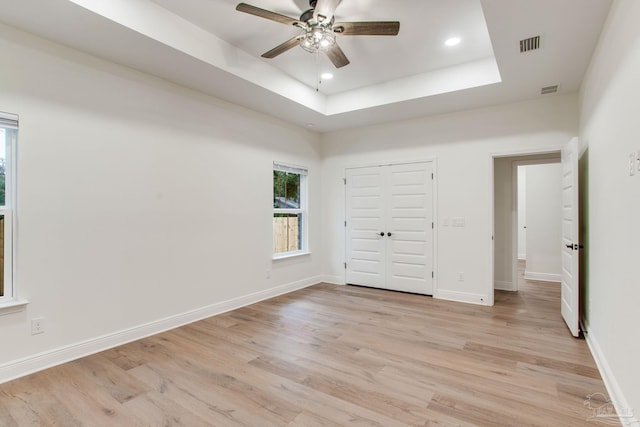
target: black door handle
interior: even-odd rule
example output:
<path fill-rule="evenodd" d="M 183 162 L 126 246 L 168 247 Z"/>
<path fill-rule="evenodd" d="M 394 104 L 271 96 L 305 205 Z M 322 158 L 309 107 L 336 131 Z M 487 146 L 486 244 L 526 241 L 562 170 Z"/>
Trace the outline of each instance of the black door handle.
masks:
<path fill-rule="evenodd" d="M 389 232 L 388 231 L 387 236 L 391 237 L 393 235 L 391 234 L 393 233 Z"/>
<path fill-rule="evenodd" d="M 566 244 L 565 246 L 570 249 L 574 250 L 583 249 L 584 247 L 583 245 L 575 244 Z"/>
<path fill-rule="evenodd" d="M 379 234 L 380 236 L 384 236 L 384 232 L 380 232 Z"/>

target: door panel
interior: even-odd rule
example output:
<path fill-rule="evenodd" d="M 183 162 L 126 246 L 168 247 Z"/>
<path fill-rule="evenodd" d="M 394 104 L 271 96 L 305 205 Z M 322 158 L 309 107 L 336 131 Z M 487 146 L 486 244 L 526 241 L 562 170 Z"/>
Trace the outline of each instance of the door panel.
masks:
<path fill-rule="evenodd" d="M 382 196 L 384 181 L 383 170 L 381 167 L 349 169 L 346 174 L 346 206 L 347 210 L 346 227 L 346 250 L 347 258 L 346 283 L 377 287 L 383 287 L 386 281 L 385 274 L 386 263 L 384 241 L 379 233 L 385 231 L 384 216 L 384 206 Z"/>
<path fill-rule="evenodd" d="M 579 279 L 578 274 L 579 268 L 578 229 L 578 142 L 575 138 L 562 150 L 562 165 L 563 175 L 562 190 L 563 194 L 562 201 L 562 273 L 561 296 L 561 313 L 571 332 L 575 337 L 579 336 Z"/>
<path fill-rule="evenodd" d="M 417 163 L 415 164 L 393 165 L 388 167 L 387 192 L 390 196 L 387 208 L 387 218 L 388 228 L 392 235 L 388 236 L 387 279 L 387 288 L 396 290 L 433 295 L 432 260 L 433 234 L 432 223 L 433 219 L 432 168 L 431 163 Z"/>

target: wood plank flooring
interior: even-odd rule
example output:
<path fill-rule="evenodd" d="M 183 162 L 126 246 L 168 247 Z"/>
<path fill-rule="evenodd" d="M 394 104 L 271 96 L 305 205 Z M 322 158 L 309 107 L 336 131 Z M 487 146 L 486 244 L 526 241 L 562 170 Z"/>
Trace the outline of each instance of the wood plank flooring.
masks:
<path fill-rule="evenodd" d="M 0 386 L 0 426 L 329 426 L 333 425 L 416 426 L 571 426 L 602 425 L 589 420 L 593 411 L 583 403 L 588 394 L 607 393 L 584 340 L 572 338 L 560 316 L 558 284 L 523 282 L 518 293 L 497 292 L 495 306 L 490 308 L 435 300 L 428 297 L 365 288 L 322 284 L 259 303 L 31 375 Z"/>

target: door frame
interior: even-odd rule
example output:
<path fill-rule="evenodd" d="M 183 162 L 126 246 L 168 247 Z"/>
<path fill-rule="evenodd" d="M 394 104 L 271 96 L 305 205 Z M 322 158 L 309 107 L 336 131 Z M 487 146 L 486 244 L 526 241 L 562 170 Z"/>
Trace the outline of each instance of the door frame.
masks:
<path fill-rule="evenodd" d="M 488 298 L 487 305 L 494 306 L 495 280 L 495 220 L 495 171 L 494 164 L 495 160 L 500 158 L 533 156 L 548 155 L 560 155 L 563 145 L 542 148 L 531 148 L 508 150 L 490 153 L 488 157 L 489 167 L 489 186 L 488 184 L 489 216 L 491 223 L 489 228 L 490 232 L 488 237 L 489 247 L 489 273 L 487 289 L 487 294 Z M 517 276 L 517 250 L 515 251 L 515 268 L 515 273 Z M 517 217 L 515 227 L 517 232 Z M 514 180 L 514 185 L 518 184 Z"/>
<path fill-rule="evenodd" d="M 432 170 L 434 175 L 432 192 L 433 196 L 432 216 L 434 224 L 433 235 L 432 261 L 434 274 L 433 281 L 433 298 L 437 298 L 438 282 L 438 183 L 438 165 L 436 156 L 429 158 L 420 158 L 413 160 L 403 160 L 383 161 L 364 163 L 360 163 L 353 165 L 346 165 L 343 172 L 344 192 L 344 205 L 343 220 L 346 224 L 347 216 L 347 200 L 346 171 L 349 169 L 356 169 L 372 167 L 378 167 L 407 164 L 426 163 L 432 163 Z M 343 262 L 346 264 L 348 258 L 347 249 L 347 228 L 345 224 L 343 238 L 344 245 Z M 345 267 L 343 275 L 343 283 L 347 284 L 346 276 L 347 272 Z"/>

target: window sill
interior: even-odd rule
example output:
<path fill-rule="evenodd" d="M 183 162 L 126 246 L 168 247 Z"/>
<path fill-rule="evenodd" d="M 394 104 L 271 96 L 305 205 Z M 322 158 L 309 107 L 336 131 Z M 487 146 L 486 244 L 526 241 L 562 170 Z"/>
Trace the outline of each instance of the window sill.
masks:
<path fill-rule="evenodd" d="M 0 302 L 0 316 L 17 312 L 23 310 L 30 301 L 24 300 L 10 300 L 5 302 Z"/>
<path fill-rule="evenodd" d="M 288 253 L 277 255 L 273 255 L 272 260 L 275 261 L 286 259 L 288 259 L 302 256 L 311 255 L 311 252 L 307 251 L 302 251 L 300 252 Z"/>

